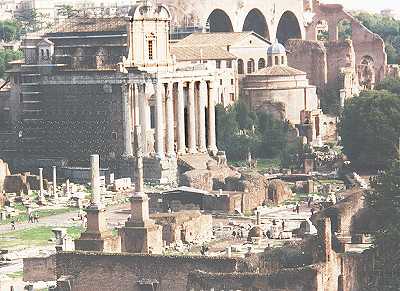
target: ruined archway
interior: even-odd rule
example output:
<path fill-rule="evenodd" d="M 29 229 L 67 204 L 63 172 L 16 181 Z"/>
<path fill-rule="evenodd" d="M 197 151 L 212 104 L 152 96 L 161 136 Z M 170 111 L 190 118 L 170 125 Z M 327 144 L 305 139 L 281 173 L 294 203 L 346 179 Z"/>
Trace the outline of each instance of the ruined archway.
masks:
<path fill-rule="evenodd" d="M 287 40 L 292 38 L 297 39 L 301 39 L 302 37 L 301 31 L 298 19 L 294 13 L 290 11 L 286 11 L 281 17 L 279 22 L 278 24 L 276 36 L 279 42 L 283 44 L 286 44 Z"/>
<path fill-rule="evenodd" d="M 209 31 L 212 32 L 233 32 L 233 28 L 231 20 L 227 14 L 223 10 L 219 9 L 215 9 L 209 16 L 207 20 L 207 23 L 209 27 Z"/>
<path fill-rule="evenodd" d="M 256 9 L 252 9 L 247 15 L 245 19 L 242 31 L 253 31 L 260 35 L 269 40 L 270 38 L 268 26 L 265 17 L 261 12 L 260 10 Z"/>

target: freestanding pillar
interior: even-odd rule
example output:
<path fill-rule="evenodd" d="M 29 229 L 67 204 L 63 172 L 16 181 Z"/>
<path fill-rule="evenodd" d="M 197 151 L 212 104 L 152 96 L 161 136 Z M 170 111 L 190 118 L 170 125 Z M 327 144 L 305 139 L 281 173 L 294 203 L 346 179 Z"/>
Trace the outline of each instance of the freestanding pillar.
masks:
<path fill-rule="evenodd" d="M 168 85 L 166 96 L 166 115 L 167 121 L 166 119 L 167 133 L 167 154 L 170 158 L 175 156 L 174 143 L 174 115 L 173 94 L 173 83 L 169 82 Z"/>
<path fill-rule="evenodd" d="M 205 112 L 205 108 L 207 97 L 207 83 L 203 81 L 200 82 L 199 95 L 199 103 L 198 101 L 199 107 L 199 151 L 203 153 L 207 151 L 206 142 L 206 132 L 205 117 L 206 119 Z"/>
<path fill-rule="evenodd" d="M 43 168 L 39 168 L 39 190 L 40 188 L 39 196 L 42 197 L 44 196 L 43 178 Z"/>
<path fill-rule="evenodd" d="M 209 94 L 208 99 L 208 149 L 211 155 L 216 155 L 218 151 L 216 144 L 216 136 L 215 115 L 215 96 L 216 90 L 214 87 L 214 82 L 210 82 Z"/>
<path fill-rule="evenodd" d="M 139 116 L 139 120 L 141 127 L 142 137 L 141 135 L 142 141 L 143 151 L 143 155 L 146 156 L 148 155 L 147 146 L 147 131 L 148 127 L 147 116 L 147 109 L 146 94 L 146 89 L 145 84 L 137 84 L 138 88 Z"/>
<path fill-rule="evenodd" d="M 112 236 L 111 232 L 107 230 L 105 215 L 105 207 L 101 204 L 100 187 L 100 180 L 99 155 L 90 155 L 91 171 L 91 197 L 90 205 L 85 210 L 87 214 L 87 227 L 79 239 L 75 240 L 75 250 L 92 251 L 120 252 L 120 238 Z"/>
<path fill-rule="evenodd" d="M 131 127 L 131 116 L 129 108 L 129 92 L 128 88 L 126 84 L 123 84 L 121 88 L 122 98 L 123 123 L 123 127 L 124 149 L 124 154 L 123 152 L 124 157 L 131 157 L 132 155 L 132 148 Z"/>
<path fill-rule="evenodd" d="M 143 158 L 140 143 L 135 143 L 136 162 L 135 175 L 135 193 L 130 197 L 131 207 L 131 214 L 129 219 L 125 222 L 125 226 L 120 229 L 121 243 L 121 249 L 123 252 L 138 253 L 156 253 L 160 254 L 162 251 L 162 227 L 149 218 L 149 199 L 143 188 Z M 140 141 L 140 128 L 138 125 L 135 129 L 135 140 Z"/>
<path fill-rule="evenodd" d="M 195 113 L 195 109 L 194 88 L 194 82 L 190 80 L 188 88 L 188 118 L 189 124 L 188 129 L 188 141 L 189 153 L 195 153 L 197 152 L 196 145 L 196 132 Z"/>
<path fill-rule="evenodd" d="M 70 181 L 68 178 L 66 181 L 66 193 L 67 197 L 70 197 L 71 192 L 70 189 Z"/>
<path fill-rule="evenodd" d="M 53 193 L 54 199 L 58 199 L 57 186 L 57 181 L 56 183 L 57 177 L 57 171 L 56 166 L 53 166 Z"/>
<path fill-rule="evenodd" d="M 159 80 L 155 80 L 154 87 L 155 85 L 156 107 L 155 109 L 156 117 L 155 142 L 155 146 L 156 156 L 157 158 L 162 159 L 164 158 L 164 125 L 163 98 L 163 92 L 164 88 L 163 84 L 160 83 Z"/>
<path fill-rule="evenodd" d="M 186 152 L 185 131 L 185 125 L 184 106 L 185 108 L 184 99 L 184 93 L 183 84 L 182 82 L 178 82 L 177 103 L 177 148 L 178 154 L 183 154 Z"/>

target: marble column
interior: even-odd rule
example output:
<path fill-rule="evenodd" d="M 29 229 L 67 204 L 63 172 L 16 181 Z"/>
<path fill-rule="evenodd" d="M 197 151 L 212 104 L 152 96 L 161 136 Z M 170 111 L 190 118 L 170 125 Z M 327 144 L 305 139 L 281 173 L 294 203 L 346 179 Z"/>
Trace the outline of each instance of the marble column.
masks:
<path fill-rule="evenodd" d="M 196 130 L 195 113 L 196 115 L 195 108 L 195 101 L 194 97 L 195 85 L 194 81 L 190 81 L 189 83 L 188 90 L 188 141 L 189 153 L 195 153 L 197 152 L 196 145 Z"/>
<path fill-rule="evenodd" d="M 156 157 L 160 159 L 164 159 L 164 123 L 163 100 L 163 90 L 165 90 L 164 85 L 158 80 L 155 81 L 158 83 L 154 83 L 155 89 L 156 102 L 155 111 L 156 118 L 155 139 L 155 145 Z"/>
<path fill-rule="evenodd" d="M 175 156 L 174 143 L 174 114 L 173 93 L 173 84 L 174 83 L 170 82 L 168 84 L 166 96 L 166 112 L 167 140 L 167 154 L 170 158 Z"/>
<path fill-rule="evenodd" d="M 177 103 L 177 148 L 178 154 L 183 154 L 186 152 L 185 131 L 185 122 L 184 109 L 185 105 L 184 100 L 184 93 L 183 82 L 178 82 Z"/>
<path fill-rule="evenodd" d="M 205 122 L 206 118 L 205 113 L 205 108 L 207 97 L 207 84 L 204 80 L 200 82 L 199 93 L 199 103 L 198 101 L 199 107 L 199 115 L 198 113 L 199 119 L 199 151 L 203 153 L 207 152 L 206 139 L 206 127 Z"/>
<path fill-rule="evenodd" d="M 100 179 L 99 181 L 100 176 L 99 155 L 91 155 L 90 157 L 91 171 L 90 169 L 91 177 L 91 192 L 92 190 L 91 197 L 91 205 L 101 206 L 100 189 Z"/>
<path fill-rule="evenodd" d="M 133 121 L 134 126 L 140 125 L 139 112 L 140 112 L 139 107 L 139 97 L 140 99 L 139 92 L 139 84 L 133 84 L 133 92 L 134 100 L 133 104 L 134 112 L 133 117 L 134 115 L 134 123 Z"/>
<path fill-rule="evenodd" d="M 142 150 L 143 148 L 141 142 L 141 126 L 135 126 L 135 130 L 134 134 L 135 138 L 135 148 L 136 158 L 135 179 L 135 193 L 136 195 L 140 195 L 144 194 L 144 183 L 143 162 L 143 154 Z"/>
<path fill-rule="evenodd" d="M 57 189 L 57 181 L 56 183 L 57 177 L 57 171 L 56 166 L 53 166 L 53 191 L 54 199 L 57 199 L 58 198 Z"/>
<path fill-rule="evenodd" d="M 147 131 L 148 127 L 147 116 L 147 109 L 146 94 L 146 89 L 145 84 L 137 84 L 138 90 L 139 116 L 139 123 L 141 126 L 141 131 L 142 145 L 143 155 L 146 156 L 148 155 L 147 144 Z"/>
<path fill-rule="evenodd" d="M 214 155 L 216 154 L 218 150 L 216 144 L 216 136 L 215 115 L 215 97 L 216 93 L 215 84 L 214 82 L 210 82 L 208 101 L 208 149 L 210 153 Z"/>
<path fill-rule="evenodd" d="M 128 87 L 125 83 L 121 88 L 122 99 L 122 103 L 123 125 L 123 129 L 124 147 L 124 151 L 123 155 L 126 157 L 131 157 L 132 155 L 132 147 L 131 126 L 130 114 L 129 105 L 129 92 Z"/>
<path fill-rule="evenodd" d="M 70 181 L 68 178 L 66 181 L 66 193 L 67 197 L 70 197 L 71 192 L 70 189 Z"/>
<path fill-rule="evenodd" d="M 43 178 L 43 168 L 39 168 L 39 188 L 40 186 L 39 194 L 39 198 L 43 198 L 44 196 Z"/>

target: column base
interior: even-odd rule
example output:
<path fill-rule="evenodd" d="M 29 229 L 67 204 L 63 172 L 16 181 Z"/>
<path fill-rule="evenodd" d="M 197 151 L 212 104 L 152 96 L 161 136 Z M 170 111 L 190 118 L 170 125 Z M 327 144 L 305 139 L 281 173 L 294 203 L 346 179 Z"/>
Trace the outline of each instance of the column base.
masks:
<path fill-rule="evenodd" d="M 211 156 L 216 156 L 218 152 L 218 151 L 217 147 L 208 147 L 208 151 Z"/>

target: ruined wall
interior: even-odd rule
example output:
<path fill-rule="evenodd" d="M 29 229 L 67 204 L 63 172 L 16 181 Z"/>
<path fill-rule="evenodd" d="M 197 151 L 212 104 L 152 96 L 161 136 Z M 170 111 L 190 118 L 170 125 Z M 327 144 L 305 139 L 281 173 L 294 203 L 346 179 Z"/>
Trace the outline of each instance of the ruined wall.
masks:
<path fill-rule="evenodd" d="M 375 75 L 375 82 L 378 82 L 384 78 L 386 73 L 387 57 L 385 50 L 385 45 L 383 39 L 378 35 L 370 31 L 351 15 L 343 10 L 343 6 L 336 4 L 324 4 L 316 2 L 313 8 L 314 15 L 311 23 L 306 28 L 306 40 L 317 40 L 317 27 L 321 22 L 325 22 L 328 26 L 329 42 L 338 42 L 338 23 L 344 20 L 348 21 L 351 25 L 352 34 L 351 37 L 353 44 L 355 56 L 355 63 L 357 71 L 362 61 L 365 57 L 370 57 L 373 61 L 373 68 Z"/>
<path fill-rule="evenodd" d="M 329 87 L 334 88 L 341 89 L 343 86 L 340 81 L 341 81 L 338 77 L 340 74 L 341 68 L 349 67 L 355 69 L 354 58 L 354 51 L 352 43 L 350 40 L 345 40 L 347 41 L 329 42 L 325 43 L 327 51 L 327 81 Z"/>
<path fill-rule="evenodd" d="M 352 253 L 348 253 L 339 255 L 340 265 L 337 267 L 341 269 L 341 274 L 339 277 L 339 291 L 358 291 L 367 290 L 369 285 L 374 265 L 373 260 L 373 251 L 366 251 L 362 254 Z"/>
<path fill-rule="evenodd" d="M 219 273 L 241 271 L 251 271 L 250 267 L 243 259 L 233 258 L 177 256 L 165 256 L 134 254 L 117 254 L 74 252 L 61 252 L 56 255 L 56 269 L 57 277 L 64 276 L 72 276 L 71 284 L 72 286 L 71 291 L 77 291 L 96 290 L 100 291 L 119 290 L 123 290 L 140 291 L 140 282 L 147 280 L 159 282 L 157 290 L 162 291 L 182 291 L 186 290 L 188 274 L 195 270 L 200 270 Z"/>
<path fill-rule="evenodd" d="M 317 291 L 324 290 L 320 283 L 322 276 L 321 272 L 317 268 L 305 267 L 305 268 L 281 270 L 281 271 L 270 275 L 258 273 L 244 274 L 237 273 L 223 274 L 215 274 L 198 271 L 191 273 L 189 279 L 188 290 L 200 291 L 201 290 L 210 290 L 213 288 L 216 290 L 263 290 L 286 291 Z"/>
<path fill-rule="evenodd" d="M 23 280 L 26 282 L 53 281 L 57 280 L 56 279 L 56 259 L 55 255 L 47 257 L 29 258 L 23 258 Z"/>
<path fill-rule="evenodd" d="M 288 60 L 288 65 L 295 68 L 303 71 L 307 73 L 307 77 L 311 85 L 317 86 L 317 88 L 321 90 L 321 89 L 325 88 L 327 81 L 327 62 L 326 49 L 322 42 L 306 40 L 294 39 L 289 39 L 286 44 L 286 48 L 288 52 L 287 56 Z"/>

